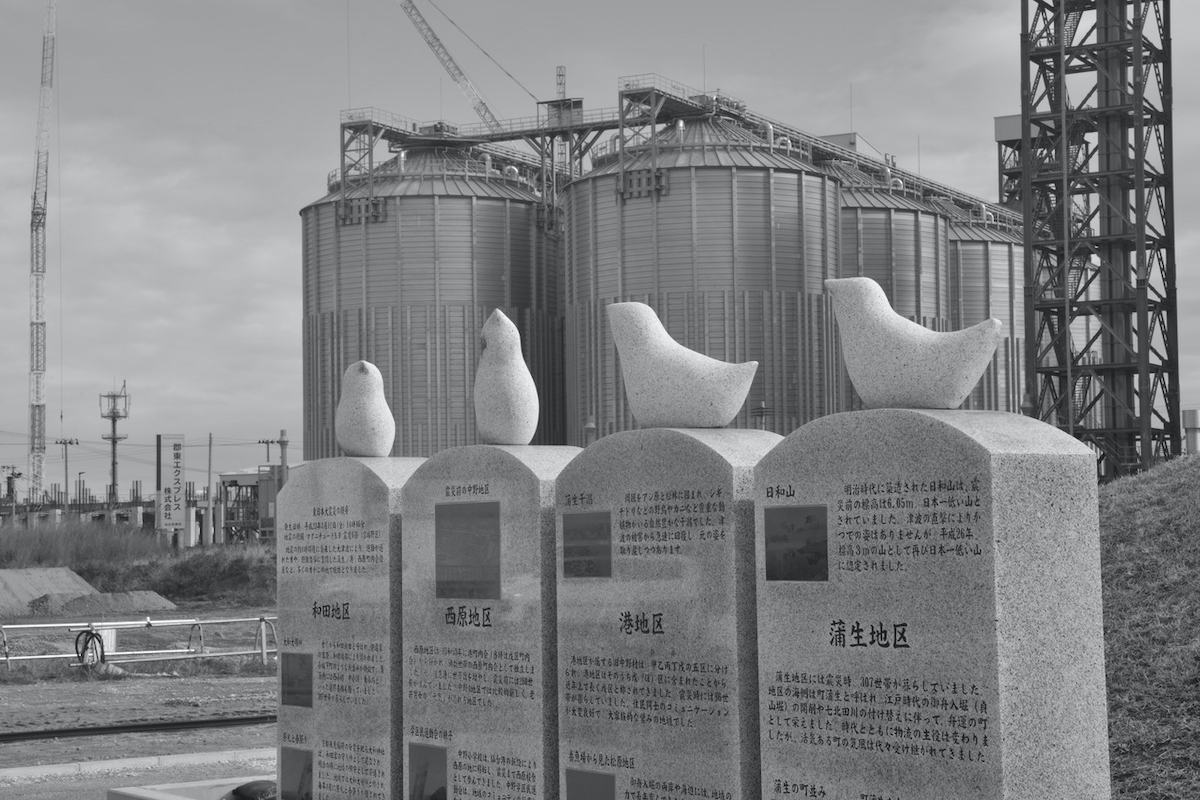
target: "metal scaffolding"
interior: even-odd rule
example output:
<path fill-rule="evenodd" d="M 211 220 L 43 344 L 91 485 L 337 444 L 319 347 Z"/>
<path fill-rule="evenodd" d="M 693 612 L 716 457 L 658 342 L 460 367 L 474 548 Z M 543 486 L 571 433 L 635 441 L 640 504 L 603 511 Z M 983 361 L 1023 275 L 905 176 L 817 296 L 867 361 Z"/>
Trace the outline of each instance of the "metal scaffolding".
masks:
<path fill-rule="evenodd" d="M 1002 170 L 1020 166 L 1020 192 L 1025 224 L 1029 413 L 1072 434 L 1097 450 L 1099 477 L 1109 479 L 1144 469 L 1181 451 L 1178 375 L 1172 163 L 1170 0 L 1022 0 L 1022 137 L 1007 158 L 1002 144 Z"/>

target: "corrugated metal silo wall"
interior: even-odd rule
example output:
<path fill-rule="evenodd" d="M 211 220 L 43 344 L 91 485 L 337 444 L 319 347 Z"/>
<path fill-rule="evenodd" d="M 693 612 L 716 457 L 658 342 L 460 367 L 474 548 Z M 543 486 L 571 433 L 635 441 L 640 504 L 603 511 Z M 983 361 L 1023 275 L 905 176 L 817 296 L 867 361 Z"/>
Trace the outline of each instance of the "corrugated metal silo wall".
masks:
<path fill-rule="evenodd" d="M 567 250 L 565 262 L 565 322 L 567 442 L 585 444 L 585 425 L 592 420 L 600 437 L 637 426 L 626 404 L 617 356 L 603 308 L 614 301 L 638 300 L 654 307 L 673 338 L 688 347 L 725 361 L 757 360 L 760 365 L 746 403 L 732 427 L 762 427 L 784 434 L 830 411 L 826 373 L 828 346 L 823 280 L 834 275 L 839 243 L 837 183 L 825 175 L 762 168 L 687 167 L 665 169 L 666 193 L 620 198 L 617 174 L 586 175 L 567 190 Z M 762 403 L 767 411 L 761 418 L 751 413 Z"/>
<path fill-rule="evenodd" d="M 945 216 L 899 198 L 894 201 L 885 194 L 848 190 L 843 196 L 841 212 L 841 257 L 838 277 L 870 277 L 882 286 L 896 312 L 930 329 L 941 331 L 952 329 L 950 296 L 949 223 Z M 836 387 L 833 412 L 856 410 L 863 407 L 841 360 L 839 343 L 836 348 Z M 873 200 L 871 205 L 860 205 L 854 201 L 859 198 Z"/>
<path fill-rule="evenodd" d="M 1024 390 L 1024 255 L 1021 237 L 1014 233 L 973 225 L 951 224 L 949 235 L 951 254 L 951 285 L 954 329 L 965 328 L 989 318 L 998 318 L 1003 326 L 1004 338 L 983 377 L 964 404 L 963 408 L 997 410 L 1020 413 Z"/>
<path fill-rule="evenodd" d="M 472 402 L 473 380 L 480 351 L 479 333 L 490 311 L 499 307 L 520 328 L 524 353 L 539 392 L 541 416 L 534 443 L 562 443 L 562 323 L 558 308 L 559 244 L 537 225 L 536 205 L 502 198 L 416 195 L 386 198 L 382 220 L 340 225 L 336 201 L 315 204 L 303 210 L 305 459 L 338 456 L 333 424 L 341 378 L 348 365 L 362 358 L 379 366 L 397 429 L 392 456 L 427 456 L 447 447 L 478 443 Z"/>

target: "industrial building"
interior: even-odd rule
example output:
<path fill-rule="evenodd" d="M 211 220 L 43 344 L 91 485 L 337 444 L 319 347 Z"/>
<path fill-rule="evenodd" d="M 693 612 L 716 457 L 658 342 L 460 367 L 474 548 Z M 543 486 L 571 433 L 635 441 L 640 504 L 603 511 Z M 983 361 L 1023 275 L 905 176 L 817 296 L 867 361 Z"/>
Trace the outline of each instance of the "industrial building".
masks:
<path fill-rule="evenodd" d="M 482 325 L 492 308 L 501 308 L 517 323 L 541 400 L 542 419 L 535 442 L 578 444 L 636 426 L 624 398 L 618 359 L 603 311 L 608 303 L 635 299 L 653 306 L 677 341 L 718 359 L 760 362 L 749 399 L 732 425 L 786 433 L 819 416 L 860 407 L 840 361 L 835 328 L 822 285 L 826 278 L 866 275 L 880 282 L 898 312 L 934 330 L 959 329 L 993 316 L 1002 320 L 1006 336 L 991 367 L 963 407 L 1019 412 L 1025 389 L 1022 217 L 1014 211 L 902 170 L 888 157 L 858 151 L 854 136 L 822 138 L 758 114 L 730 96 L 700 92 L 653 74 L 619 79 L 617 108 L 586 113 L 581 101 L 559 96 L 534 120 L 471 126 L 416 122 L 372 108 L 343 112 L 341 167 L 328 177 L 328 194 L 303 209 L 305 459 L 337 456 L 333 419 L 342 371 L 355 360 L 366 359 L 379 366 L 398 429 L 393 455 L 426 456 L 449 446 L 477 443 L 470 399 Z M 510 141 L 531 144 L 532 154 L 510 147 Z"/>

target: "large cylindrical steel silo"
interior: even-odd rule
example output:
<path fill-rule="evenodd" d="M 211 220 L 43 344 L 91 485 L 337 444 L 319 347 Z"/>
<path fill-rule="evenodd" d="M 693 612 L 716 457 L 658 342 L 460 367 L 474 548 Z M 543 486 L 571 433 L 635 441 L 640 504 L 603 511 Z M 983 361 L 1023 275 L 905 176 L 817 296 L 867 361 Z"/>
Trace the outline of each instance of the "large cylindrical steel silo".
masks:
<path fill-rule="evenodd" d="M 591 171 L 568 187 L 565 194 L 567 244 L 564 261 L 565 377 L 567 443 L 575 444 L 637 426 L 625 402 L 617 355 L 610 334 L 604 307 L 615 301 L 638 300 L 654 307 L 672 336 L 687 347 L 730 362 L 757 360 L 760 365 L 746 404 L 732 426 L 759 427 L 784 433 L 830 411 L 826 369 L 829 348 L 823 280 L 834 275 L 838 249 L 838 183 L 827 174 L 800 160 L 796 152 L 766 140 L 739 126 L 716 117 L 677 123 L 648 138 L 597 150 Z"/>
<path fill-rule="evenodd" d="M 383 374 L 385 394 L 397 423 L 393 456 L 427 456 L 446 447 L 478 443 L 471 399 L 476 363 L 480 353 L 479 332 L 492 309 L 501 308 L 521 330 L 523 349 L 541 398 L 541 418 L 535 443 L 559 443 L 562 437 L 561 390 L 561 319 L 557 308 L 559 256 L 557 235 L 544 229 L 539 198 L 513 167 L 501 172 L 489 160 L 466 149 L 416 148 L 375 169 L 368 193 L 360 183 L 354 196 L 344 200 L 341 184 L 332 184 L 328 195 L 300 210 L 303 228 L 303 335 L 305 459 L 338 456 L 333 423 L 342 374 L 348 365 L 361 358 L 376 364 Z"/>
<path fill-rule="evenodd" d="M 1024 390 L 1025 337 L 1024 278 L 1024 251 L 1021 233 L 994 224 L 956 221 L 950 224 L 949 236 L 951 271 L 950 276 L 953 328 L 966 328 L 988 318 L 1000 319 L 1004 337 L 988 369 L 964 404 L 963 408 L 998 410 L 1020 413 Z"/>

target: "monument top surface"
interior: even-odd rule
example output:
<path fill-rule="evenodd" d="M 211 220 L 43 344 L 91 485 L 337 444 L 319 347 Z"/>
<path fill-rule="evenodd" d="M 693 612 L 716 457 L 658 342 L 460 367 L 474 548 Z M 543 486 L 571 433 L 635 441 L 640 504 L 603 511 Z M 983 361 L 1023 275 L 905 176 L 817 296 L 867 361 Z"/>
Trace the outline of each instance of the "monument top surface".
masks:
<path fill-rule="evenodd" d="M 753 467 L 767 450 L 784 439 L 774 432 L 757 430 L 716 428 L 662 428 L 654 427 L 620 432 L 604 437 L 589 445 L 586 452 L 589 459 L 618 458 L 627 458 L 630 446 L 645 449 L 686 446 L 694 442 L 718 454 L 733 467 Z M 681 471 L 686 471 L 688 464 L 680 464 Z"/>
<path fill-rule="evenodd" d="M 1092 451 L 1083 443 L 1057 428 L 1027 416 L 1002 411 L 969 411 L 942 409 L 884 408 L 840 413 L 818 418 L 793 432 L 786 439 L 811 436 L 842 428 L 863 432 L 873 430 L 878 436 L 881 449 L 899 425 L 909 430 L 925 425 L 931 431 L 938 429 L 957 431 L 992 454 L 1054 453 L 1093 456 Z"/>
<path fill-rule="evenodd" d="M 482 444 L 450 448 L 439 452 L 427 459 L 421 470 L 422 474 L 434 474 L 445 469 L 460 473 L 465 466 L 483 472 L 499 472 L 504 470 L 523 467 L 540 480 L 553 480 L 566 465 L 583 450 L 579 447 L 563 445 L 523 445 Z"/>

